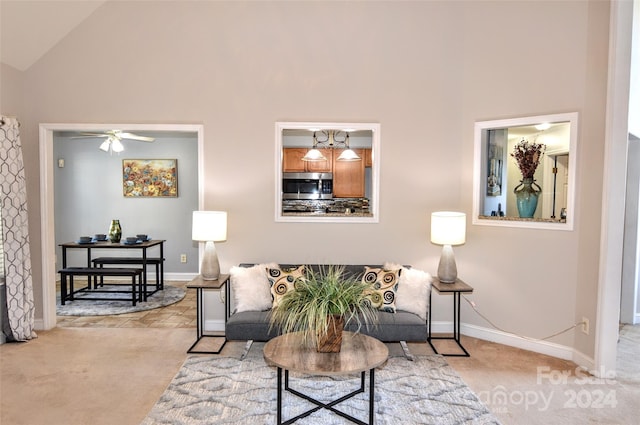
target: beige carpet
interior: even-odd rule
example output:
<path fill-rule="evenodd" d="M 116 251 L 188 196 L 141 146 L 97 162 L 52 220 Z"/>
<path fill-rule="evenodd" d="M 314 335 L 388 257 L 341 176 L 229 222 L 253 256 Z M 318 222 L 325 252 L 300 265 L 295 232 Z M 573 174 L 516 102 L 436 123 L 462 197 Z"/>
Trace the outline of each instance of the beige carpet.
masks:
<path fill-rule="evenodd" d="M 139 425 L 159 399 L 188 356 L 185 352 L 195 339 L 195 328 L 171 329 L 135 328 L 59 328 L 49 331 L 41 331 L 38 338 L 27 343 L 13 343 L 0 346 L 0 424 L 21 425 Z M 640 416 L 640 385 L 635 372 L 624 372 L 624 366 L 618 369 L 626 376 L 614 382 L 581 381 L 576 377 L 574 363 L 518 349 L 463 336 L 462 342 L 471 354 L 471 358 L 447 358 L 447 362 L 503 424 L 526 425 L 572 424 L 625 425 L 635 424 Z M 640 347 L 626 338 L 620 338 L 621 365 L 631 364 L 640 358 Z M 243 342 L 230 342 L 223 349 L 224 356 L 239 356 L 244 346 Z M 590 405 L 589 400 L 613 393 L 616 405 Z M 433 354 L 427 343 L 408 345 L 415 355 Z M 391 355 L 399 356 L 403 353 L 398 344 L 389 344 Z M 570 373 L 566 383 L 551 381 L 550 377 Z M 538 379 L 538 368 L 545 368 L 547 378 Z M 507 404 L 499 396 L 507 393 Z"/>

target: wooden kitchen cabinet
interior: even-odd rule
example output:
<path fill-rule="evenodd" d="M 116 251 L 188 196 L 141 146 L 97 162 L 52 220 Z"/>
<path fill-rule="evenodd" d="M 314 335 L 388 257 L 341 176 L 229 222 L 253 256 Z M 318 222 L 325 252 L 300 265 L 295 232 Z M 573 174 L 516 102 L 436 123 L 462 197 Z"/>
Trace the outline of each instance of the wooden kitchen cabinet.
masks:
<path fill-rule="evenodd" d="M 303 161 L 302 159 L 309 149 L 307 148 L 285 148 L 283 151 L 283 172 L 332 172 L 332 149 L 319 149 L 320 151 L 327 160 L 323 161 Z"/>
<path fill-rule="evenodd" d="M 364 197 L 365 189 L 365 149 L 353 149 L 362 160 L 356 161 L 337 161 L 338 156 L 342 153 L 343 149 L 334 149 L 333 154 L 333 192 L 335 198 L 355 198 Z"/>
<path fill-rule="evenodd" d="M 365 153 L 364 155 L 365 167 L 371 167 L 373 166 L 372 149 L 363 149 Z"/>

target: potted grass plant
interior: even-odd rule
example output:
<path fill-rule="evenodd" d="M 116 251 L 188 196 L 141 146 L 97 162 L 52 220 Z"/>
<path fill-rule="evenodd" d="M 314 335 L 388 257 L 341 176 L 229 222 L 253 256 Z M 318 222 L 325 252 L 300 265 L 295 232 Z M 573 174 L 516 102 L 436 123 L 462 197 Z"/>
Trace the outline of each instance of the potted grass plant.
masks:
<path fill-rule="evenodd" d="M 279 327 L 282 333 L 302 332 L 304 344 L 314 344 L 318 352 L 340 352 L 344 325 L 354 322 L 358 323 L 358 330 L 362 326 L 376 323 L 377 317 L 376 312 L 368 297 L 371 289 L 371 284 L 362 282 L 358 277 L 344 276 L 344 266 L 331 265 L 321 268 L 317 272 L 308 267 L 306 277 L 295 282 L 295 290 L 287 292 L 272 311 L 270 322 L 271 327 Z"/>

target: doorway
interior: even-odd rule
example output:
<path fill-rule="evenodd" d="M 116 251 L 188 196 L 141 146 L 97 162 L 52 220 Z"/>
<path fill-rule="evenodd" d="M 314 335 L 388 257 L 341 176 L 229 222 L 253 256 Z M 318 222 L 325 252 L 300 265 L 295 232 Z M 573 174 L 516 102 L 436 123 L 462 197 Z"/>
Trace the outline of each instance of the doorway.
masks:
<path fill-rule="evenodd" d="M 620 323 L 634 325 L 640 323 L 640 315 L 638 298 L 640 295 L 638 290 L 640 270 L 639 226 L 640 216 L 640 140 L 630 134 L 628 148 L 627 179 L 625 214 L 622 280 L 620 312 Z"/>
<path fill-rule="evenodd" d="M 202 209 L 204 205 L 203 172 L 203 126 L 195 124 L 129 124 L 125 125 L 117 124 L 40 124 L 40 188 L 41 204 L 40 209 L 41 215 L 42 279 L 42 294 L 43 316 L 42 323 L 37 323 L 37 327 L 47 330 L 56 326 L 56 286 L 49 283 L 56 281 L 55 203 L 54 154 L 54 133 L 61 132 L 103 132 L 109 130 L 116 130 L 145 132 L 162 132 L 193 133 L 197 136 L 198 190 L 198 209 Z"/>
<path fill-rule="evenodd" d="M 640 0 L 632 2 L 616 2 L 611 4 L 610 44 L 611 48 L 608 70 L 610 76 L 607 89 L 607 121 L 605 131 L 605 149 L 603 199 L 600 252 L 600 266 L 597 302 L 595 361 L 596 374 L 602 374 L 616 369 L 616 359 L 620 317 L 623 245 L 624 224 L 623 220 L 625 205 L 626 167 L 619 164 L 627 164 L 630 116 L 637 120 L 637 114 L 629 114 L 630 104 L 637 104 L 637 94 L 633 97 L 627 76 L 637 75 L 637 58 L 634 66 L 630 56 L 638 57 L 638 43 L 635 43 L 635 52 L 632 52 L 632 39 L 638 40 L 640 32 Z M 623 78 L 613 78 L 618 75 Z"/>

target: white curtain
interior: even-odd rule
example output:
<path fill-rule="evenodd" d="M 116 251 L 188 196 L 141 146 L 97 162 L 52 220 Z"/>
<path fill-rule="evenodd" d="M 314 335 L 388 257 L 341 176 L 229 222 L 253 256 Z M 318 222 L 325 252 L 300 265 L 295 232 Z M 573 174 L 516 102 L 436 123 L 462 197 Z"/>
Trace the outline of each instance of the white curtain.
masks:
<path fill-rule="evenodd" d="M 3 331 L 9 341 L 24 341 L 36 337 L 34 330 L 34 317 L 35 311 L 34 304 L 28 228 L 26 193 L 23 159 L 19 133 L 19 123 L 15 118 L 0 116 L 0 186 L 1 196 L 0 200 L 5 279 L 5 301 L 1 306 Z"/>

